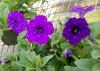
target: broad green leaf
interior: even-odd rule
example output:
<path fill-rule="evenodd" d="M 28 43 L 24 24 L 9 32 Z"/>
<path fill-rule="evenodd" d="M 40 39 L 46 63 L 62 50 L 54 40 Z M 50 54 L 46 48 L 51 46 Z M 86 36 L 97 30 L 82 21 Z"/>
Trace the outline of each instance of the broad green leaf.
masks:
<path fill-rule="evenodd" d="M 90 27 L 92 31 L 91 30 L 91 35 L 93 38 L 97 38 L 97 37 L 100 33 L 99 29 L 100 31 L 100 21 L 96 21 L 98 22 L 91 23 L 90 26 Z"/>
<path fill-rule="evenodd" d="M 58 38 L 57 34 L 54 34 L 51 38 L 51 47 L 52 47 L 59 42 L 59 36 Z"/>
<path fill-rule="evenodd" d="M 9 12 L 9 8 L 7 4 L 2 1 L 0 3 L 0 26 L 3 28 L 7 28 L 7 17 Z"/>
<path fill-rule="evenodd" d="M 81 70 L 86 70 L 91 71 L 91 70 L 93 66 L 96 62 L 96 60 L 94 59 L 79 59 L 81 60 L 76 60 L 75 63 Z"/>
<path fill-rule="evenodd" d="M 26 31 L 22 31 L 24 32 L 20 33 L 17 39 L 19 41 L 24 38 L 27 32 Z"/>
<path fill-rule="evenodd" d="M 92 71 L 100 71 L 100 63 L 98 63 L 94 65 L 92 69 Z"/>
<path fill-rule="evenodd" d="M 69 66 L 66 66 L 64 67 L 65 71 L 73 71 L 73 67 Z"/>
<path fill-rule="evenodd" d="M 11 63 L 12 69 L 11 67 L 12 70 L 10 71 L 23 71 L 23 67 L 18 65 L 16 61 L 12 61 Z"/>
<path fill-rule="evenodd" d="M 81 70 L 80 68 L 77 67 L 72 67 L 72 66 L 64 66 L 65 71 L 84 71 L 84 70 Z M 86 71 L 86 70 L 85 71 Z"/>
<path fill-rule="evenodd" d="M 35 52 L 32 51 L 32 52 L 28 50 L 26 53 L 26 55 L 27 59 L 31 62 L 35 60 L 34 59 L 36 58 L 36 56 Z"/>
<path fill-rule="evenodd" d="M 70 44 L 66 42 L 64 42 L 60 44 L 60 48 L 64 50 L 67 49 L 71 48 Z"/>
<path fill-rule="evenodd" d="M 47 70 L 48 71 L 55 71 L 55 69 L 53 65 L 48 65 Z"/>
<path fill-rule="evenodd" d="M 93 52 L 92 50 L 91 56 L 92 54 L 92 58 L 100 58 L 100 50 L 95 50 Z"/>
<path fill-rule="evenodd" d="M 16 62 L 17 64 L 17 65 L 25 67 L 31 67 L 31 63 L 27 62 L 29 61 L 24 60 L 21 60 Z"/>
<path fill-rule="evenodd" d="M 38 54 L 43 50 L 44 46 L 45 45 L 41 46 L 43 45 L 40 46 L 39 44 L 36 48 L 34 48 L 35 53 Z M 36 44 L 33 46 L 34 47 Z"/>
<path fill-rule="evenodd" d="M 34 60 L 32 64 L 35 66 L 33 67 L 39 68 L 37 67 L 41 67 L 42 61 L 40 55 L 37 55 Z"/>
<path fill-rule="evenodd" d="M 25 50 L 21 48 L 22 49 L 20 49 L 18 54 L 20 55 L 20 59 L 22 60 L 26 60 L 25 59 L 27 60 L 27 56 L 26 57 L 27 54 Z"/>
<path fill-rule="evenodd" d="M 49 55 L 42 58 L 43 63 L 42 66 L 46 66 L 45 65 L 49 60 L 53 58 L 54 55 Z"/>

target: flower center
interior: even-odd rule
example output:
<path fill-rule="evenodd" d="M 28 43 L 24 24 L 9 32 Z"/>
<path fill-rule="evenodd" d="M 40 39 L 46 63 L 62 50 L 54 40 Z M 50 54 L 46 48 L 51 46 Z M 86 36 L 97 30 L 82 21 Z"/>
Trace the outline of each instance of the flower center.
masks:
<path fill-rule="evenodd" d="M 73 32 L 71 33 L 75 33 L 74 34 L 78 32 L 79 30 L 79 26 L 74 26 L 71 31 Z"/>
<path fill-rule="evenodd" d="M 14 25 L 18 24 L 17 23 L 16 19 L 14 22 Z"/>
<path fill-rule="evenodd" d="M 39 27 L 37 28 L 38 32 L 42 32 L 43 30 L 43 28 L 41 27 Z"/>

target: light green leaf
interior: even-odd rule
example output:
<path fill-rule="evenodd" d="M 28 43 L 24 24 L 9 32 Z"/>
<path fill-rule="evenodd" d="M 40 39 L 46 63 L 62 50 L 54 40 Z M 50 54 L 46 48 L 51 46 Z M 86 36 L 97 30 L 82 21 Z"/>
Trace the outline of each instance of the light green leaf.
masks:
<path fill-rule="evenodd" d="M 92 31 L 91 30 L 91 35 L 93 38 L 97 38 L 97 37 L 100 33 L 99 29 L 100 31 L 100 21 L 96 21 L 98 22 L 91 23 L 90 26 L 90 27 Z"/>
<path fill-rule="evenodd" d="M 28 18 L 33 18 L 37 15 L 36 14 L 35 12 L 31 12 L 29 11 L 25 13 L 25 16 Z"/>
<path fill-rule="evenodd" d="M 17 39 L 17 41 L 19 41 L 24 38 L 27 32 L 26 31 L 22 31 L 24 32 L 20 33 Z"/>
<path fill-rule="evenodd" d="M 0 29 L 0 38 L 1 38 L 3 34 L 3 30 Z"/>
<path fill-rule="evenodd" d="M 96 60 L 94 59 L 81 59 L 76 61 L 75 60 L 75 64 L 82 70 L 86 70 L 91 71 L 91 70 L 93 66 L 96 62 Z"/>
<path fill-rule="evenodd" d="M 17 65 L 25 67 L 31 67 L 31 63 L 29 63 L 29 62 L 25 60 L 21 60 L 17 62 L 16 61 Z"/>
<path fill-rule="evenodd" d="M 19 53 L 18 54 L 20 55 L 20 59 L 23 60 L 27 59 L 27 55 L 26 57 L 27 54 L 25 50 L 21 48 Z"/>
<path fill-rule="evenodd" d="M 49 55 L 42 58 L 43 63 L 42 66 L 46 66 L 44 65 L 52 58 L 53 58 L 54 55 Z"/>
<path fill-rule="evenodd" d="M 91 56 L 92 54 L 92 58 L 100 58 L 100 50 L 95 50 L 93 52 L 92 50 Z"/>
<path fill-rule="evenodd" d="M 84 71 L 84 70 L 81 70 L 80 68 L 77 67 L 72 67 L 72 66 L 64 66 L 65 71 Z M 86 70 L 85 71 L 86 71 Z"/>
<path fill-rule="evenodd" d="M 92 71 L 100 71 L 100 63 L 98 63 L 94 65 L 92 69 Z"/>
<path fill-rule="evenodd" d="M 59 42 L 60 39 L 59 38 L 57 34 L 54 34 L 52 38 L 51 39 L 51 47 L 52 47 Z"/>
<path fill-rule="evenodd" d="M 48 71 L 55 71 L 55 69 L 53 65 L 48 65 L 47 70 Z"/>
<path fill-rule="evenodd" d="M 64 42 L 60 44 L 60 48 L 64 50 L 67 49 L 71 48 L 70 44 L 66 42 Z"/>
<path fill-rule="evenodd" d="M 35 61 L 33 60 L 37 57 L 36 56 L 35 52 L 32 52 L 28 50 L 26 53 L 26 56 L 28 60 L 32 62 L 33 61 Z"/>
<path fill-rule="evenodd" d="M 73 71 L 73 67 L 69 66 L 66 66 L 64 67 L 65 71 Z"/>

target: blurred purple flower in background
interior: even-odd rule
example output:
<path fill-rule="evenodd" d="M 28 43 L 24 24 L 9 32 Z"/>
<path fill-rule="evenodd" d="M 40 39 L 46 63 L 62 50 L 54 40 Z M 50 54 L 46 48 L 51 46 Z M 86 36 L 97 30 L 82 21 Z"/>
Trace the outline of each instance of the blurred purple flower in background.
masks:
<path fill-rule="evenodd" d="M 68 49 L 64 50 L 64 54 L 65 58 L 67 57 L 71 57 L 73 54 L 72 50 L 66 50 Z"/>
<path fill-rule="evenodd" d="M 84 18 L 85 14 L 95 9 L 95 6 L 92 5 L 88 7 L 76 6 L 69 10 L 70 12 L 74 12 L 79 14 L 80 18 Z"/>
<path fill-rule="evenodd" d="M 28 25 L 27 30 L 28 31 L 26 37 L 30 42 L 34 42 L 38 44 L 42 45 L 48 42 L 49 40 L 49 35 L 51 35 L 54 31 L 54 30 L 53 26 L 51 22 L 48 22 L 46 17 L 42 15 L 38 15 L 33 19 L 31 19 Z"/>
<path fill-rule="evenodd" d="M 14 11 L 16 12 L 12 11 L 8 14 L 8 27 L 17 32 L 18 34 L 24 31 L 26 26 L 27 26 L 27 22 L 23 14 L 19 11 Z"/>
<path fill-rule="evenodd" d="M 7 57 L 3 56 L 1 58 L 0 56 L 0 60 L 1 64 L 6 64 L 4 63 L 8 61 Z"/>
<path fill-rule="evenodd" d="M 79 19 L 74 18 L 70 18 L 68 21 L 68 22 L 65 23 L 65 28 L 63 29 L 63 33 L 62 33 L 64 38 L 67 40 L 68 40 L 68 42 L 74 45 L 75 45 L 81 42 L 81 40 L 85 38 L 90 35 L 90 31 L 92 31 L 88 28 L 88 24 L 84 18 L 77 18 Z"/>

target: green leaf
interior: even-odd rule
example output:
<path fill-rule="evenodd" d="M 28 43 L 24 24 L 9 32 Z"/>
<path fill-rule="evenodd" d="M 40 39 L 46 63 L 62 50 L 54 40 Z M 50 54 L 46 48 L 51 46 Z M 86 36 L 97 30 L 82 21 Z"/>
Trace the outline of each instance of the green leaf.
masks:
<path fill-rule="evenodd" d="M 47 70 L 48 71 L 55 71 L 55 69 L 53 65 L 48 65 Z"/>
<path fill-rule="evenodd" d="M 63 49 L 63 50 L 71 48 L 70 44 L 66 42 L 64 42 L 60 44 L 61 49 Z"/>
<path fill-rule="evenodd" d="M 26 18 L 34 18 L 36 15 L 36 13 L 34 12 L 29 11 L 25 13 Z"/>
<path fill-rule="evenodd" d="M 100 58 L 100 50 L 95 50 L 93 52 L 92 50 L 91 56 L 92 54 L 92 58 Z"/>
<path fill-rule="evenodd" d="M 65 71 L 84 71 L 84 70 L 81 70 L 80 68 L 77 67 L 72 67 L 72 66 L 64 66 Z M 86 70 L 85 71 L 86 71 Z"/>
<path fill-rule="evenodd" d="M 19 51 L 21 51 L 17 53 L 20 55 L 20 59 L 23 60 L 27 59 L 27 55 L 26 57 L 27 54 L 25 50 L 21 48 Z"/>
<path fill-rule="evenodd" d="M 92 71 L 100 71 L 100 63 L 98 63 L 94 65 L 92 69 Z"/>
<path fill-rule="evenodd" d="M 32 52 L 28 50 L 26 53 L 27 60 L 28 59 L 31 63 L 36 57 L 35 51 L 34 53 L 32 50 Z"/>
<path fill-rule="evenodd" d="M 75 60 L 75 64 L 82 70 L 86 70 L 91 71 L 91 70 L 93 66 L 96 62 L 96 60 L 94 59 L 81 59 L 76 61 Z"/>
<path fill-rule="evenodd" d="M 55 44 L 59 43 L 59 39 L 60 40 L 57 34 L 54 34 L 51 38 L 51 46 L 52 48 Z"/>
<path fill-rule="evenodd" d="M 0 29 L 0 38 L 1 38 L 3 34 L 3 30 Z"/>
<path fill-rule="evenodd" d="M 69 66 L 66 66 L 64 67 L 65 71 L 73 71 L 73 67 Z"/>
<path fill-rule="evenodd" d="M 2 1 L 0 3 L 0 26 L 3 28 L 7 28 L 7 17 L 9 12 L 9 8 L 7 4 Z"/>
<path fill-rule="evenodd" d="M 17 39 L 17 41 L 19 41 L 24 38 L 27 32 L 26 31 L 22 31 L 24 32 L 20 33 Z"/>
<path fill-rule="evenodd" d="M 17 65 L 25 67 L 31 67 L 31 63 L 29 63 L 29 62 L 25 60 L 21 60 L 17 62 L 16 61 Z"/>
<path fill-rule="evenodd" d="M 91 35 L 93 38 L 97 38 L 97 37 L 100 33 L 99 29 L 100 31 L 100 21 L 96 21 L 98 22 L 91 23 L 90 26 L 90 27 L 92 31 L 91 30 Z"/>
<path fill-rule="evenodd" d="M 42 66 L 46 66 L 44 65 L 52 58 L 53 58 L 54 55 L 50 55 L 43 57 L 42 60 L 43 63 Z"/>
<path fill-rule="evenodd" d="M 19 35 L 17 38 L 18 45 L 22 48 L 27 49 L 29 48 L 29 42 L 24 38 L 26 34 L 26 31 L 24 31 L 20 34 Z"/>

